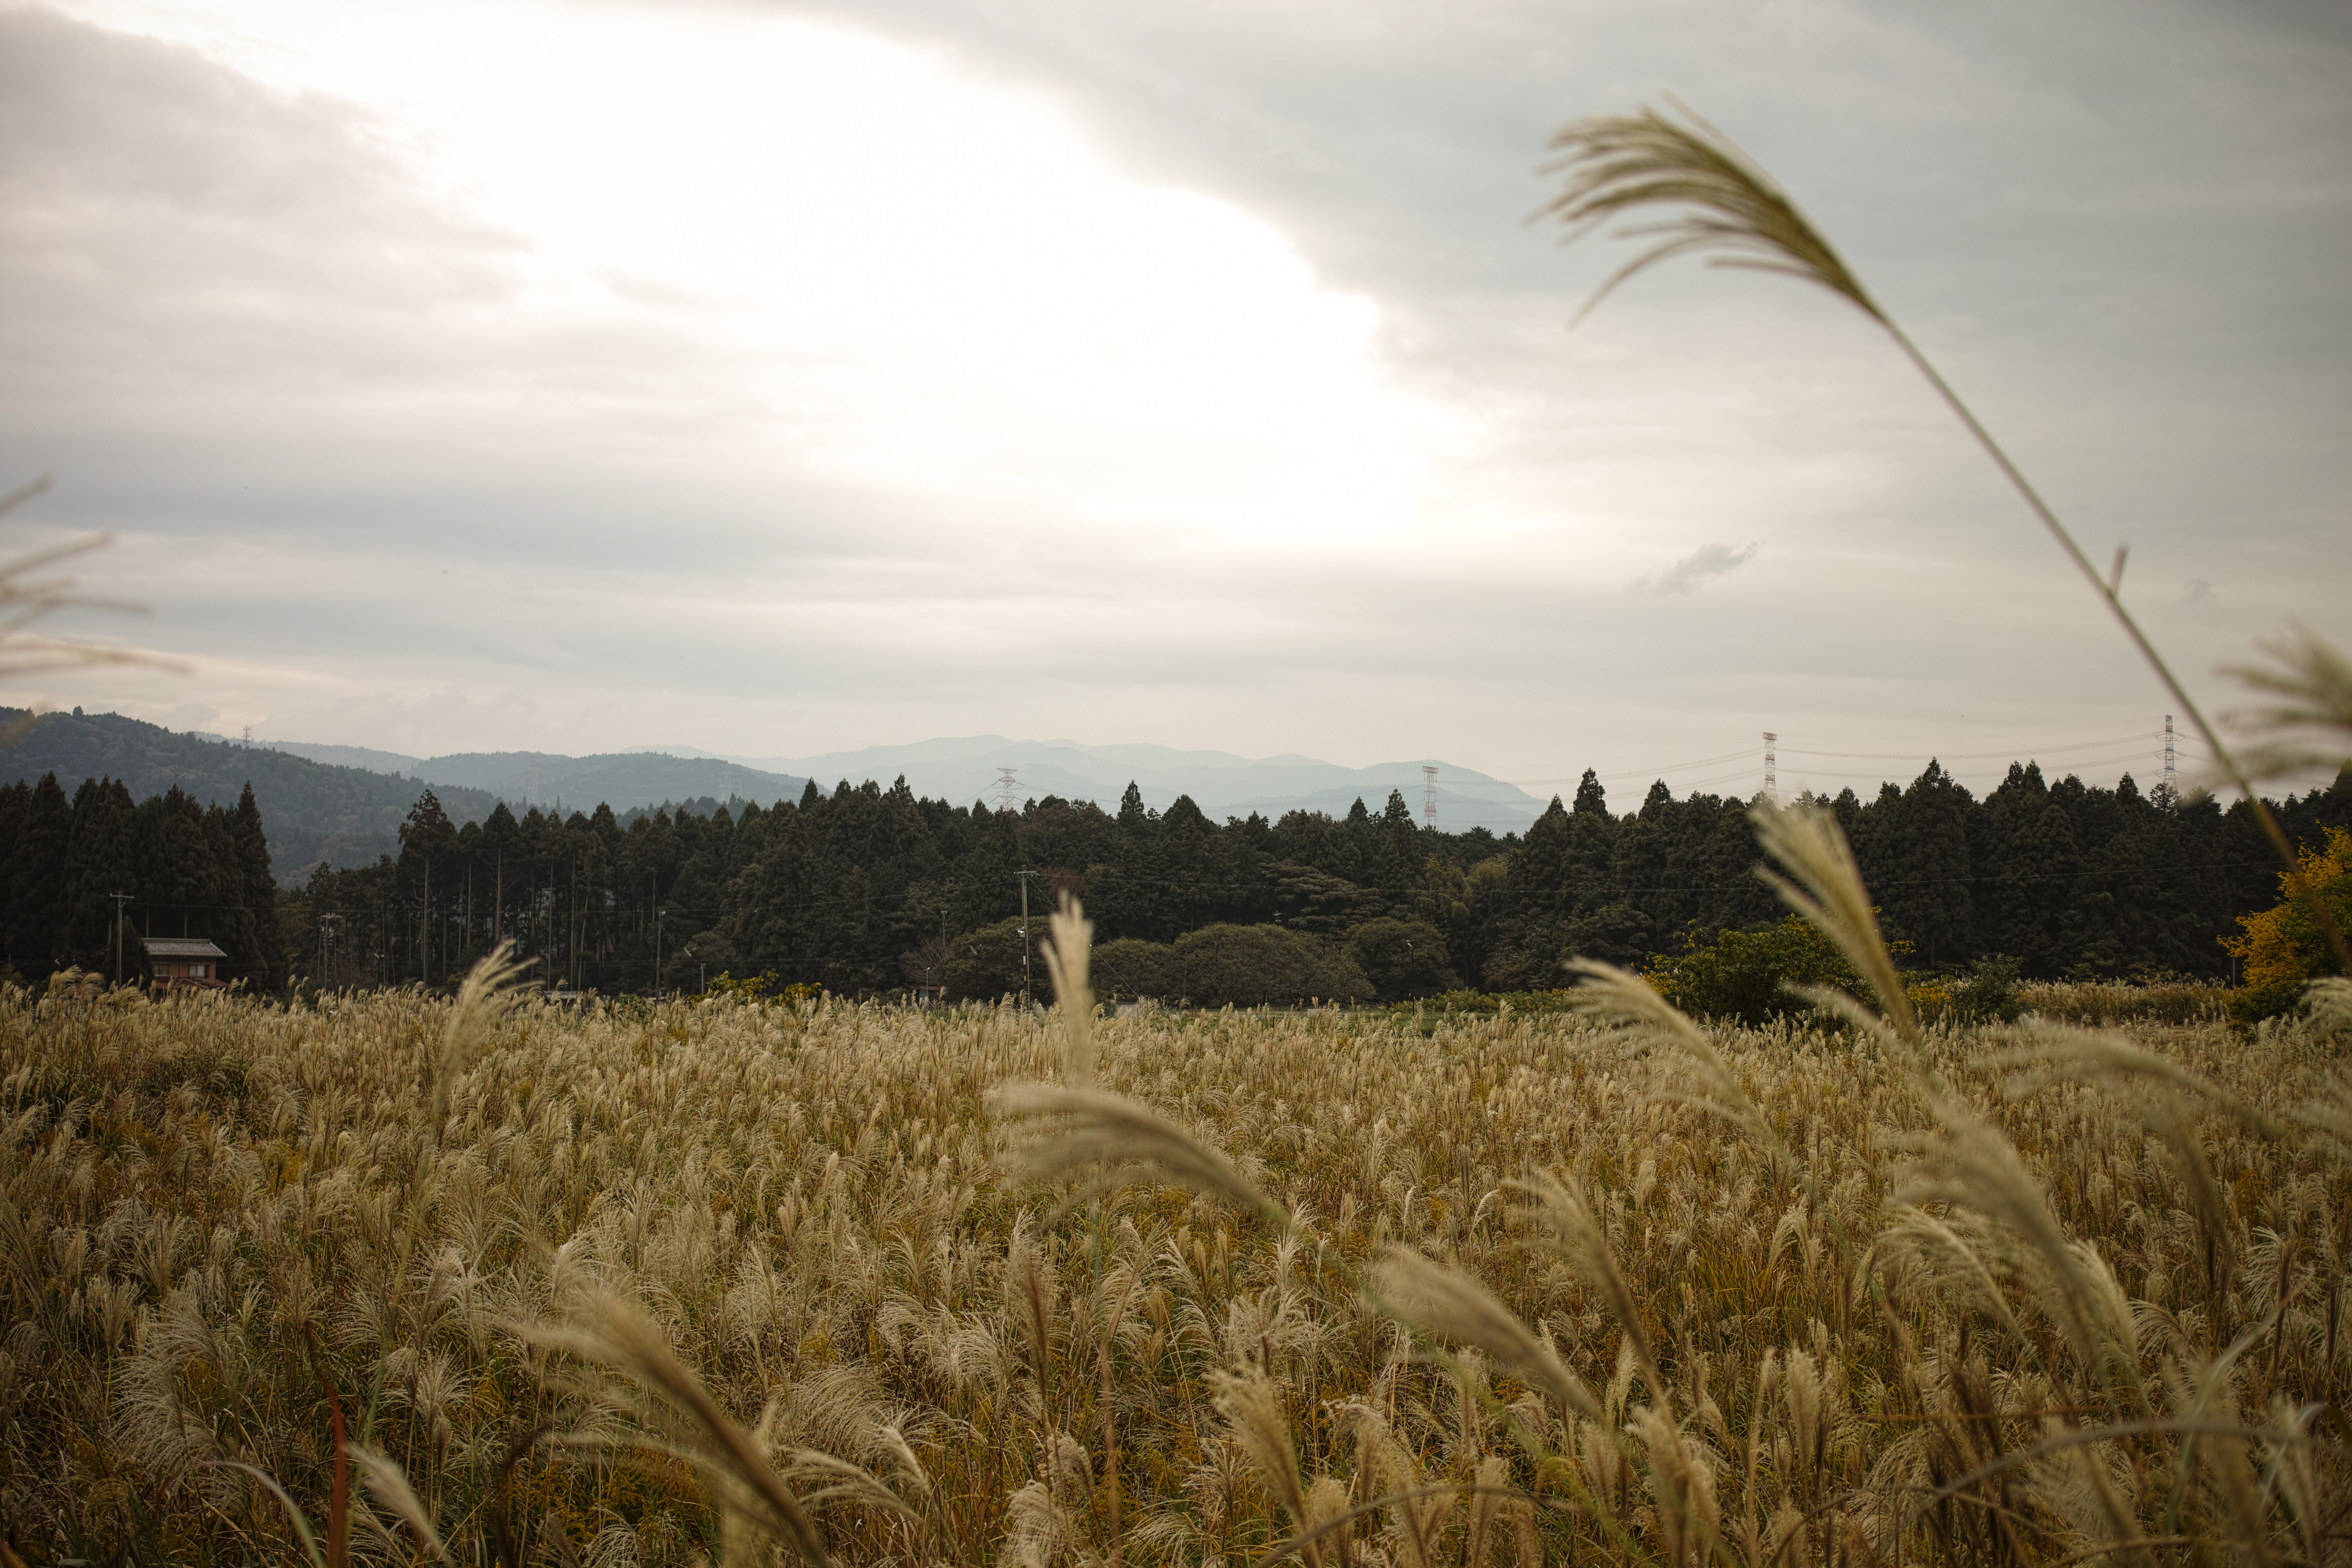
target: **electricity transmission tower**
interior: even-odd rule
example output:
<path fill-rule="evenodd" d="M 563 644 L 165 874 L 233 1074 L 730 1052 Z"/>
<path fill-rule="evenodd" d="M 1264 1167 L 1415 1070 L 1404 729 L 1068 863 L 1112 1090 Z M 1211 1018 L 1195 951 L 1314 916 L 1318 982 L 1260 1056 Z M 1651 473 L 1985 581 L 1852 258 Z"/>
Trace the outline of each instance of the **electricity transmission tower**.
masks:
<path fill-rule="evenodd" d="M 997 786 L 999 810 L 1013 811 L 1016 795 L 1016 784 L 1017 767 L 998 767 L 997 771 L 1000 776 Z"/>
<path fill-rule="evenodd" d="M 1433 764 L 1423 764 L 1421 770 L 1424 777 L 1423 792 L 1423 812 L 1426 824 L 1433 829 L 1437 812 L 1437 781 L 1439 767 Z"/>
<path fill-rule="evenodd" d="M 2176 751 L 2176 739 L 2173 715 L 2168 713 L 2165 717 L 2163 760 L 2163 786 L 2168 805 L 2178 800 Z"/>
<path fill-rule="evenodd" d="M 1779 803 L 1777 789 L 1777 733 L 1772 731 L 1762 731 L 1762 738 L 1765 743 L 1763 790 L 1768 800 L 1777 806 Z"/>

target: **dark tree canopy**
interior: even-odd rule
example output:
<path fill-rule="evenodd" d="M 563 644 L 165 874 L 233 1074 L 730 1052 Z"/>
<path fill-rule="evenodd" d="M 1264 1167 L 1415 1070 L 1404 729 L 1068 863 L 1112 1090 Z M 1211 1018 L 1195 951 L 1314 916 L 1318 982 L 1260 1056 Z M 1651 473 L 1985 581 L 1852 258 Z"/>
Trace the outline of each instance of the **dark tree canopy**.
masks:
<path fill-rule="evenodd" d="M 617 992 L 695 985 L 723 969 L 855 994 L 892 992 L 921 974 L 973 994 L 1007 983 L 1022 951 L 1032 952 L 1059 892 L 1082 896 L 1106 951 L 1118 943 L 1128 985 L 1196 973 L 1201 953 L 1249 952 L 1263 975 L 1307 975 L 1399 998 L 1459 984 L 1499 990 L 1558 986 L 1573 954 L 1638 964 L 1724 931 L 1773 929 L 1785 912 L 1755 872 L 1757 851 L 1746 801 L 1648 787 L 1636 812 L 1618 816 L 1589 772 L 1569 804 L 1556 799 L 1523 837 L 1443 833 L 1418 824 L 1401 794 L 1373 808 L 1213 821 L 1188 798 L 1155 813 L 1131 787 L 1115 811 L 1049 796 L 1011 812 L 918 798 L 904 782 L 818 788 L 771 807 L 707 799 L 653 811 L 514 812 L 502 803 L 456 824 L 433 791 L 416 797 L 400 831 L 401 852 L 346 871 L 322 867 L 271 910 L 268 844 L 251 793 L 226 810 L 172 790 L 138 803 L 118 780 L 91 778 L 69 795 L 54 776 L 0 788 L 6 958 L 26 975 L 110 959 L 113 891 L 132 891 L 134 930 L 209 935 L 236 955 L 233 972 L 276 981 L 289 970 L 331 984 L 445 983 L 499 941 L 510 940 L 547 982 Z M 2023 762 L 1980 801 L 1933 763 L 1911 784 L 1822 802 L 1843 824 L 1891 935 L 1912 944 L 1913 962 L 1955 972 L 1992 954 L 2015 958 L 2027 977 L 2163 971 L 2225 978 L 2236 918 L 2274 902 L 2275 868 L 2247 809 L 2045 776 Z M 2326 790 L 2273 803 L 2290 835 L 2315 845 L 2326 825 L 2352 826 L 2352 769 Z M 1265 928 L 1259 936 L 1189 939 L 1211 930 Z M 1181 941 L 1193 969 L 1171 968 Z"/>

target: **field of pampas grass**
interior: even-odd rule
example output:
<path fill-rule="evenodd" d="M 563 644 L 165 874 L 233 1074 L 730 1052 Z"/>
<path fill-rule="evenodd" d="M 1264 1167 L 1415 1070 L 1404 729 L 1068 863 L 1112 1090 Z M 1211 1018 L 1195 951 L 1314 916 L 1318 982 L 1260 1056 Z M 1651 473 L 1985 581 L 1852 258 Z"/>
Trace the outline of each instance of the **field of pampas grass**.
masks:
<path fill-rule="evenodd" d="M 1 1517 L 21 1563 L 943 1563 L 1244 1564 L 1286 1548 L 1307 1564 L 2352 1562 L 2346 1283 L 2352 1237 L 2352 1089 L 2331 1016 L 2246 1033 L 2214 1021 L 2066 1036 L 2032 1021 L 1995 1031 L 1713 1031 L 1619 1014 L 1412 1017 L 1349 1012 L 1190 1017 L 719 1002 L 572 1014 L 501 997 L 490 975 L 455 1004 L 408 991 L 283 1007 L 235 998 L 0 992 Z"/>

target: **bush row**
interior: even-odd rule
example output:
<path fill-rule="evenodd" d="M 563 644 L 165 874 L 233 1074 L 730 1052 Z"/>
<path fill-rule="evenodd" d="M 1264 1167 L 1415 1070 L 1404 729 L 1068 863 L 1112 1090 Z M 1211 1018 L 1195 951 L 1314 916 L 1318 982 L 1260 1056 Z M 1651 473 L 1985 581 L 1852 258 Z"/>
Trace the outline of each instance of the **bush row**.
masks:
<path fill-rule="evenodd" d="M 1381 918 L 1360 923 L 1341 941 L 1276 924 L 1212 924 L 1164 943 L 1129 938 L 1106 942 L 1093 950 L 1092 980 L 1097 997 L 1109 1004 L 1147 998 L 1206 1006 L 1285 1005 L 1315 1001 L 1396 1001 L 1446 992 L 1461 984 L 1446 962 L 1444 935 L 1424 921 Z M 986 1000 L 1026 988 L 1034 997 L 1048 994 L 1045 968 L 1029 944 L 1045 936 L 1045 921 L 1034 919 L 1026 936 L 1016 918 L 958 938 L 940 973 L 950 1000 Z"/>

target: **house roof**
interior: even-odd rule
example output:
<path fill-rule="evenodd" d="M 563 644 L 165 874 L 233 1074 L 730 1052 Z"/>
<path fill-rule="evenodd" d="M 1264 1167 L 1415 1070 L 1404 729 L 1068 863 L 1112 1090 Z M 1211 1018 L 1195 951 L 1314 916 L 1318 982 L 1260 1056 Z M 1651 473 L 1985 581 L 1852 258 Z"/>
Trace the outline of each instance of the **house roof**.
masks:
<path fill-rule="evenodd" d="M 143 944 L 151 957 L 160 959 L 191 960 L 195 959 L 225 959 L 229 955 L 208 939 L 172 938 L 146 938 Z"/>

